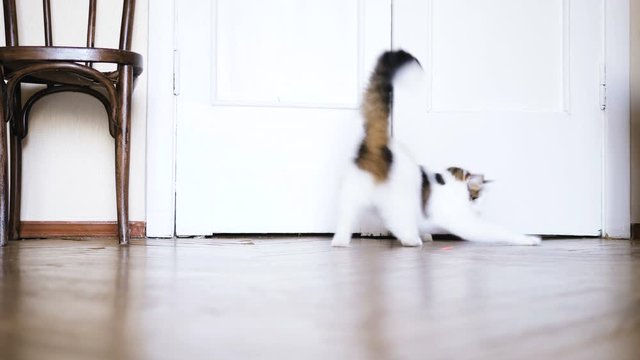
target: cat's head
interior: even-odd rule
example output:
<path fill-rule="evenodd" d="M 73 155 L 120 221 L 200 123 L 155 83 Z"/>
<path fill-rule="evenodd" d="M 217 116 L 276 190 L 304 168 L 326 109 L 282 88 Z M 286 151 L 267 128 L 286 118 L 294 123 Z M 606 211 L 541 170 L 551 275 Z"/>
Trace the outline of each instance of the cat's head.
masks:
<path fill-rule="evenodd" d="M 469 197 L 470 201 L 474 201 L 479 198 L 484 188 L 485 184 L 489 183 L 491 180 L 486 180 L 484 174 L 475 174 L 468 171 L 464 169 L 457 167 L 450 167 L 446 170 L 448 170 L 456 180 L 464 182 L 467 184 L 467 188 L 469 192 Z"/>

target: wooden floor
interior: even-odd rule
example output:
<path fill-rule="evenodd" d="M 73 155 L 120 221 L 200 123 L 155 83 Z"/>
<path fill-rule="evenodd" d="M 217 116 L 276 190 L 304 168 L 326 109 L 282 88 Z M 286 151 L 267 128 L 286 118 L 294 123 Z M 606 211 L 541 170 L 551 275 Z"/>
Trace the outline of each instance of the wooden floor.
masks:
<path fill-rule="evenodd" d="M 356 239 L 350 249 L 332 249 L 327 238 L 279 239 L 195 239 L 134 241 L 129 247 L 118 247 L 113 240 L 33 240 L 14 242 L 0 250 L 2 265 L 0 276 L 0 359 L 391 359 L 640 359 L 640 244 L 627 241 L 583 240 L 548 240 L 539 247 L 492 246 L 440 240 L 420 248 L 402 248 L 388 240 Z"/>

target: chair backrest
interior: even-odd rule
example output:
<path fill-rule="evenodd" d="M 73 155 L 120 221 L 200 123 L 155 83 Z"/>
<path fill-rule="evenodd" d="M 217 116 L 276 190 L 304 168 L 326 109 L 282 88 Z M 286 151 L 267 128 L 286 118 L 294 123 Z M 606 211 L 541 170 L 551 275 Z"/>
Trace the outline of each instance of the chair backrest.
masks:
<path fill-rule="evenodd" d="M 18 46 L 19 44 L 16 5 L 16 0 L 3 0 L 6 46 Z M 132 36 L 135 5 L 135 0 L 123 0 L 123 7 L 120 34 L 119 49 L 124 50 L 130 50 Z M 89 0 L 89 5 L 86 47 L 94 47 L 95 43 L 95 37 L 97 4 L 97 0 Z M 50 0 L 43 0 L 43 10 L 45 46 L 53 46 L 52 32 L 51 9 Z"/>

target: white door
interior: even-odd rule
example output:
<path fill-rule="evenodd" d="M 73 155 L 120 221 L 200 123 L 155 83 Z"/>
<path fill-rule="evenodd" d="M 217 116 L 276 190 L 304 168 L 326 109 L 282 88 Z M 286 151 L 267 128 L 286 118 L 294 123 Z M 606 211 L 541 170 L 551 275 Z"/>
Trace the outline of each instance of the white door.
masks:
<path fill-rule="evenodd" d="M 496 181 L 486 196 L 485 215 L 522 232 L 545 234 L 597 234 L 601 225 L 602 153 L 602 115 L 599 105 L 599 74 L 602 52 L 602 0 L 394 0 L 392 12 L 390 0 L 221 0 L 178 1 L 177 43 L 180 51 L 176 193 L 176 229 L 178 235 L 202 235 L 216 233 L 304 233 L 333 231 L 339 174 L 359 140 L 361 121 L 358 115 L 359 95 L 378 54 L 391 45 L 407 49 L 420 59 L 426 71 L 420 91 L 397 95 L 393 126 L 394 134 L 422 162 L 436 166 L 457 165 L 480 171 Z"/>
<path fill-rule="evenodd" d="M 177 43 L 179 50 L 180 64 L 177 124 L 176 231 L 178 235 L 203 235 L 215 233 L 262 233 L 333 232 L 338 174 L 349 160 L 348 154 L 357 142 L 361 128 L 358 112 L 361 88 L 379 53 L 391 45 L 391 9 L 389 0 L 202 0 L 177 2 Z"/>
<path fill-rule="evenodd" d="M 421 162 L 441 166 L 455 164 L 484 173 L 495 181 L 485 196 L 484 215 L 522 232 L 545 234 L 598 235 L 601 228 L 602 195 L 603 113 L 600 107 L 600 87 L 603 56 L 603 0 L 394 0 L 393 46 L 407 48 L 421 60 L 426 71 L 420 91 L 409 93 L 397 92 L 394 117 L 394 136 L 406 145 Z"/>

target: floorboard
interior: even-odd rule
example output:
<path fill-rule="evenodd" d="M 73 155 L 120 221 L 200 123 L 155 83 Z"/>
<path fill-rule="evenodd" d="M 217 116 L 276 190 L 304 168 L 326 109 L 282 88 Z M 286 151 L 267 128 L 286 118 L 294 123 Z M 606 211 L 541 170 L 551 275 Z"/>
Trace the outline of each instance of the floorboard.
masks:
<path fill-rule="evenodd" d="M 250 238 L 136 240 L 128 247 L 119 247 L 113 239 L 16 241 L 1 249 L 0 296 L 0 359 L 418 359 L 640 359 L 640 243 L 620 240 L 573 239 L 567 240 L 546 240 L 538 247 L 480 245 L 457 241 L 437 241 L 418 248 L 402 248 L 391 240 L 355 239 L 351 248 L 331 249 L 328 238 Z"/>

